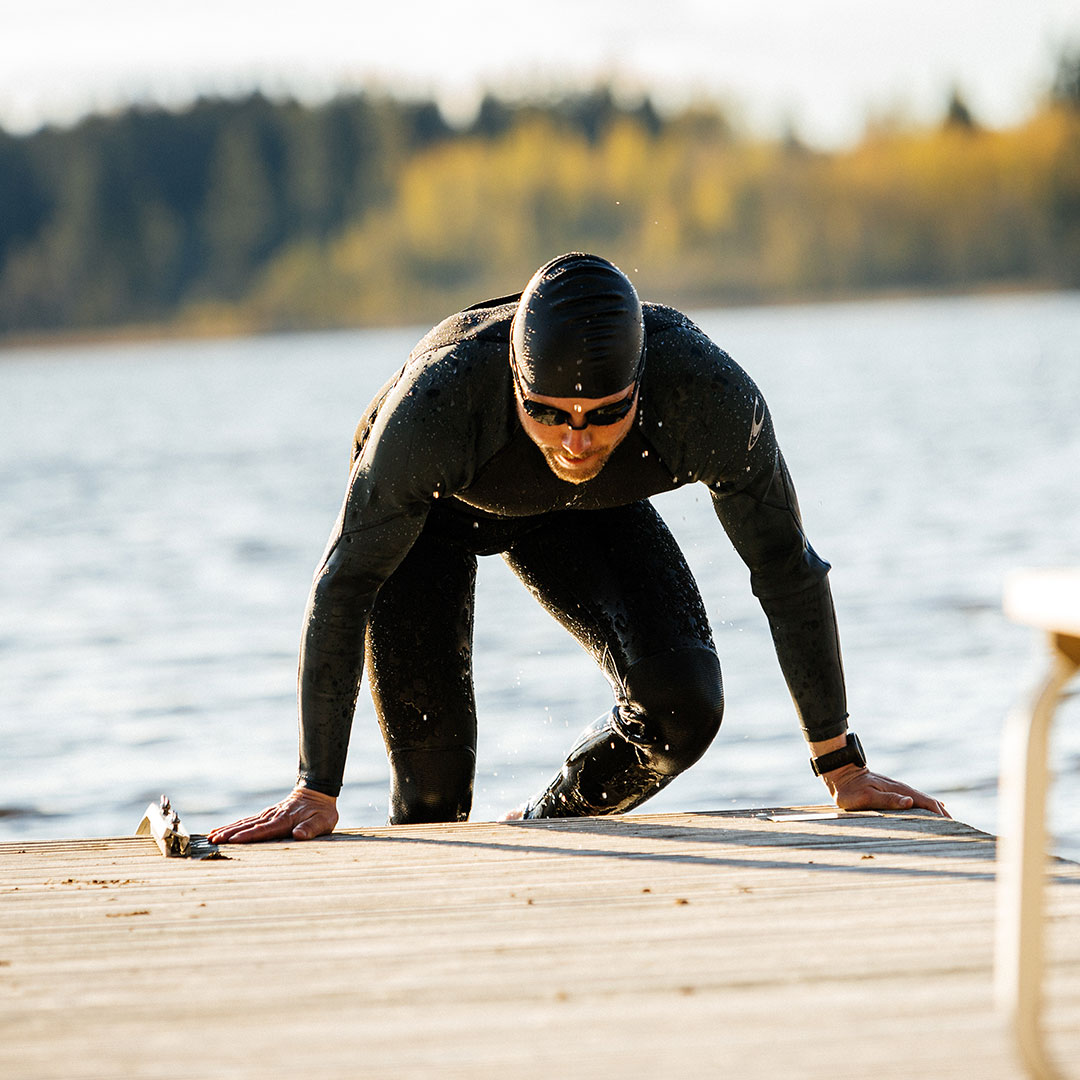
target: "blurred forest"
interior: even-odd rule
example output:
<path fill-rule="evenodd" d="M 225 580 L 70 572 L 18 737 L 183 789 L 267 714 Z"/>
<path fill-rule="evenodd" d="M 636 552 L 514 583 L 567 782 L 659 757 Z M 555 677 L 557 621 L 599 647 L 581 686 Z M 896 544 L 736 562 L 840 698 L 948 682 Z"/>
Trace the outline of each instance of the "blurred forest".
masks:
<path fill-rule="evenodd" d="M 985 130 L 956 91 L 933 129 L 878 120 L 854 148 L 826 153 L 806 147 L 795 133 L 771 142 L 739 131 L 720 107 L 706 103 L 663 116 L 646 100 L 627 105 L 606 88 L 535 103 L 486 97 L 472 123 L 453 128 L 434 104 L 361 93 L 312 107 L 253 95 L 241 100 L 201 100 L 180 112 L 145 107 L 17 137 L 0 132 L 0 335 L 11 337 L 59 331 L 100 332 L 133 325 L 149 331 L 229 332 L 431 321 L 466 303 L 521 288 L 537 265 L 566 249 L 596 249 L 631 273 L 643 295 L 686 306 L 844 296 L 887 290 L 961 290 L 994 287 L 1080 287 L 1080 57 L 1064 55 L 1044 103 L 1024 124 L 1007 130 Z"/>

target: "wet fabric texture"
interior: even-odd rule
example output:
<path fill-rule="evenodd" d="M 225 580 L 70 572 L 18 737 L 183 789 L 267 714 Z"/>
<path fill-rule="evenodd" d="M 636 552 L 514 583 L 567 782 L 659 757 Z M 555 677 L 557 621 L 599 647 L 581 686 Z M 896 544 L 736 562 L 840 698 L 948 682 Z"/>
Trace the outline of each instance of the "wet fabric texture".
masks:
<path fill-rule="evenodd" d="M 369 406 L 357 428 L 348 490 L 310 594 L 300 665 L 300 781 L 332 796 L 339 792 L 364 658 L 393 773 L 391 820 L 461 820 L 469 812 L 476 733 L 471 667 L 473 596 L 477 556 L 500 553 L 531 592 L 592 654 L 612 684 L 616 708 L 584 734 L 555 780 L 528 808 L 531 815 L 614 812 L 637 804 L 701 755 L 719 726 L 723 703 L 720 675 L 704 605 L 680 550 L 647 498 L 694 481 L 706 484 L 724 531 L 750 571 L 750 583 L 768 617 L 781 666 L 808 739 L 825 740 L 846 731 L 844 679 L 825 563 L 806 542 L 792 485 L 762 396 L 749 376 L 681 313 L 660 305 L 643 305 L 647 355 L 635 424 L 596 477 L 578 485 L 559 480 L 518 423 L 509 357 L 510 327 L 520 297 L 514 295 L 466 309 L 433 328 Z"/>

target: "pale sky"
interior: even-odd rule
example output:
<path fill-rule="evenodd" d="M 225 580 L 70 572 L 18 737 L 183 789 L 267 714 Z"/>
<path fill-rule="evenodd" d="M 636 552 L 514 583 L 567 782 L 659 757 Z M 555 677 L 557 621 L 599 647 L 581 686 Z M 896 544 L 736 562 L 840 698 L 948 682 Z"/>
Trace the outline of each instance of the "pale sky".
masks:
<path fill-rule="evenodd" d="M 256 88 L 316 100 L 337 90 L 373 87 L 434 96 L 450 113 L 466 114 L 485 87 L 508 93 L 565 84 L 590 85 L 602 77 L 652 94 L 661 105 L 701 93 L 739 104 L 747 123 L 770 134 L 789 119 L 814 143 L 833 146 L 858 138 L 868 112 L 904 111 L 915 120 L 937 120 L 954 82 L 983 123 L 1003 127 L 1027 116 L 1047 86 L 1062 47 L 1080 48 L 1080 0 L 680 0 L 552 0 L 531 4 L 492 0 L 366 2 L 362 0 L 157 0 L 0 0 L 0 126 L 16 132 L 137 101 L 181 105 L 200 93 L 237 93 Z"/>

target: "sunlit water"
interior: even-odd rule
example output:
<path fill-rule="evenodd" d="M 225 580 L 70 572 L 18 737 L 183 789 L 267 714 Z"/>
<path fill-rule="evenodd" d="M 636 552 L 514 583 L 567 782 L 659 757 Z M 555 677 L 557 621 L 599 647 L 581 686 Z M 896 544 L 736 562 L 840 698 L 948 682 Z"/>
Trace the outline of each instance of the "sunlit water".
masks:
<path fill-rule="evenodd" d="M 420 335 L 420 330 L 7 351 L 0 365 L 0 839 L 118 835 L 132 832 L 147 803 L 167 791 L 193 832 L 261 808 L 290 788 L 296 767 L 295 670 L 301 619 L 310 579 L 341 500 L 353 427 L 364 405 Z M 1000 727 L 1040 673 L 1042 640 L 1000 614 L 1002 578 L 1013 567 L 1080 563 L 1080 293 L 1013 297 L 897 301 L 698 313 L 700 324 L 755 376 L 770 402 L 813 544 L 832 562 L 853 721 L 876 768 L 944 797 L 956 817 L 995 831 Z M 789 805 L 823 801 L 746 574 L 699 490 L 690 488 L 656 500 L 697 572 L 721 651 L 728 703 L 722 732 L 705 758 L 644 809 L 661 811 Z M 581 727 L 609 707 L 607 686 L 590 662 L 494 557 L 481 560 L 476 631 L 476 674 L 480 735 L 474 820 L 500 817 L 546 782 Z M 343 826 L 382 824 L 387 812 L 387 772 L 369 698 L 362 693 L 341 806 Z M 1053 748 L 1058 774 L 1050 813 L 1059 851 L 1080 858 L 1080 713 L 1073 698 L 1059 714 Z"/>

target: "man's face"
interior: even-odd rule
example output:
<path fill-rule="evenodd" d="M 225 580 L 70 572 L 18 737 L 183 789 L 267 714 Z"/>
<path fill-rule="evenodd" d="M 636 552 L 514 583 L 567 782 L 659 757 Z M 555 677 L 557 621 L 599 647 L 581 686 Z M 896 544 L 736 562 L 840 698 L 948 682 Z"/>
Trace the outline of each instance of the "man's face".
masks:
<path fill-rule="evenodd" d="M 515 397 L 519 421 L 529 438 L 538 446 L 555 475 L 566 482 L 583 483 L 597 476 L 614 450 L 630 430 L 636 414 L 637 402 L 636 388 L 632 384 L 620 392 L 601 398 L 575 398 L 553 397 L 531 393 L 518 386 Z M 587 414 L 592 410 L 622 401 L 634 392 L 633 404 L 626 416 L 609 425 L 586 424 Z M 539 404 L 551 406 L 568 414 L 574 426 L 570 422 L 554 425 L 544 424 L 529 416 L 522 405 L 522 397 Z"/>

